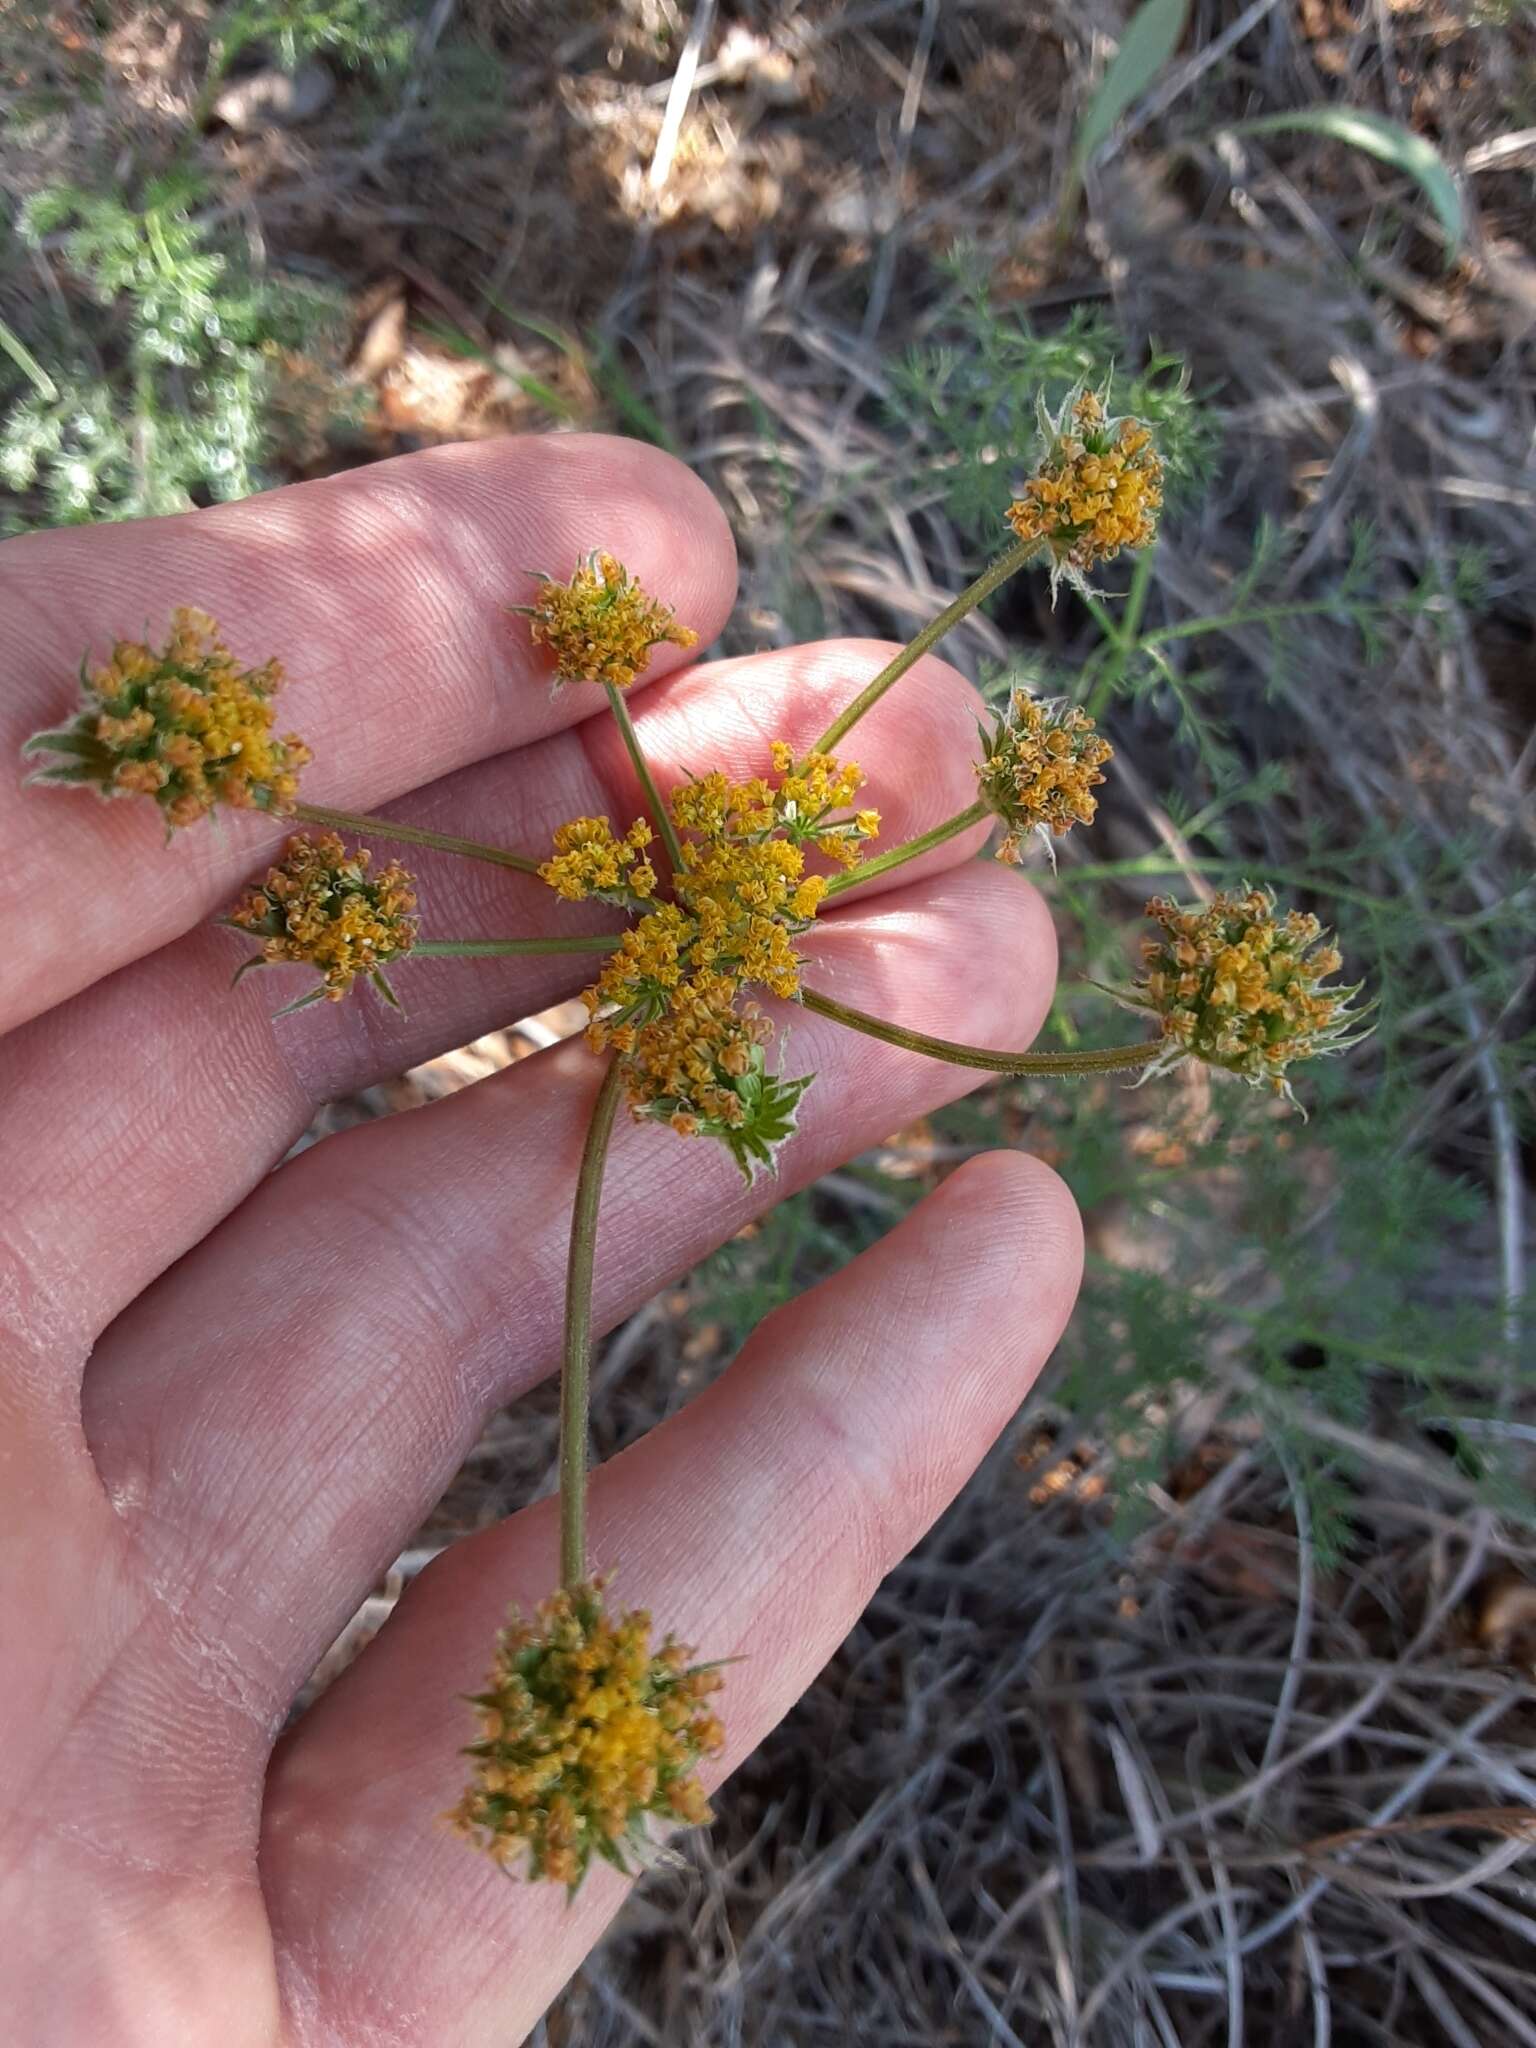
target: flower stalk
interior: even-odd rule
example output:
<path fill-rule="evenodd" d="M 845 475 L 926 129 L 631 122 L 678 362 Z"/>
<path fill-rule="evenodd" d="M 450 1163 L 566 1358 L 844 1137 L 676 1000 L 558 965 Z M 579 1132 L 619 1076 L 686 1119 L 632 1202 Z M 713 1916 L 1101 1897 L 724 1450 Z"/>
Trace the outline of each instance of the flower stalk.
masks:
<path fill-rule="evenodd" d="M 1010 1053 L 943 1039 L 880 1019 L 804 986 L 799 997 L 805 1008 L 881 1041 L 960 1066 L 1011 1075 L 1069 1075 L 1108 1072 L 1132 1072 L 1147 1068 L 1159 1055 L 1160 1041 L 1107 1048 L 1052 1052 Z"/>
<path fill-rule="evenodd" d="M 1021 540 L 993 562 L 980 576 L 905 645 L 832 723 L 816 742 L 816 752 L 831 752 L 880 698 L 954 627 L 1037 554 L 1041 544 L 1038 539 Z"/>
<path fill-rule="evenodd" d="M 657 826 L 674 872 L 682 866 L 682 853 L 677 833 L 668 808 L 663 802 L 642 749 L 626 704 L 618 687 L 612 681 L 604 684 L 608 704 L 643 792 L 653 821 Z"/>
<path fill-rule="evenodd" d="M 302 821 L 364 836 L 371 836 L 434 849 L 535 875 L 540 862 L 511 850 L 460 837 L 439 833 L 381 816 L 357 813 L 298 801 L 287 814 Z"/>
<path fill-rule="evenodd" d="M 595 1100 L 576 1185 L 567 1273 L 560 1409 L 559 1476 L 560 1562 L 561 1586 L 575 1590 L 586 1580 L 586 1509 L 592 1328 L 592 1288 L 597 1224 L 603 1174 L 616 1112 L 625 1086 L 620 1062 L 610 1059 Z"/>
<path fill-rule="evenodd" d="M 984 801 L 979 800 L 960 812 L 925 832 L 859 864 L 832 879 L 825 895 L 830 899 L 880 875 L 888 873 L 934 849 L 988 818 L 991 810 Z"/>

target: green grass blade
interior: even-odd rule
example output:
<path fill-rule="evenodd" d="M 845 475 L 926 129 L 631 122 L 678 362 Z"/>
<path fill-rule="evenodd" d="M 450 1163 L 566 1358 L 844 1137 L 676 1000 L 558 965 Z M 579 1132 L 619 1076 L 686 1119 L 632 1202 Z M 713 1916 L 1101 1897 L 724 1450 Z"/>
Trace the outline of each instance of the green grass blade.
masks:
<path fill-rule="evenodd" d="M 1464 210 L 1461 195 L 1447 164 L 1432 144 L 1401 125 L 1372 112 L 1339 106 L 1326 106 L 1251 118 L 1229 124 L 1229 133 L 1256 134 L 1297 131 L 1321 134 L 1366 152 L 1415 180 L 1424 192 L 1446 236 L 1452 254 L 1458 249 L 1464 234 Z"/>
<path fill-rule="evenodd" d="M 1121 116 L 1146 91 L 1178 48 L 1188 19 L 1189 0 L 1145 0 L 1128 24 L 1119 46 L 1087 108 L 1075 140 L 1074 159 L 1077 175 L 1107 139 Z"/>
<path fill-rule="evenodd" d="M 1057 222 L 1057 239 L 1064 239 L 1074 219 L 1086 165 L 1111 134 L 1119 119 L 1152 83 L 1180 45 L 1189 14 L 1189 0 L 1145 0 L 1128 23 L 1117 50 L 1087 106 L 1079 126 L 1064 187 Z"/>

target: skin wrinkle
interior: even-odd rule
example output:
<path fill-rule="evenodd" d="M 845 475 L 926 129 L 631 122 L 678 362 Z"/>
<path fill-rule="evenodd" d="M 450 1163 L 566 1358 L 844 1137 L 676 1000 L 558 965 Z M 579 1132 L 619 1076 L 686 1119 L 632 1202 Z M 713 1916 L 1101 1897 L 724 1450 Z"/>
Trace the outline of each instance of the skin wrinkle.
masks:
<path fill-rule="evenodd" d="M 806 1445 L 810 1452 L 802 1472 L 786 1474 L 782 1449 L 773 1466 L 777 1476 L 774 1511 L 789 1526 L 808 1532 L 812 1524 L 820 1530 L 833 1492 L 828 1468 L 836 1470 L 838 1487 L 853 1486 L 852 1498 L 839 1502 L 833 1538 L 825 1547 L 859 1584 L 874 1570 L 874 1560 L 888 1553 L 892 1514 L 884 1494 L 880 1455 L 831 1386 L 827 1361 L 836 1359 L 836 1373 L 845 1380 L 859 1377 L 855 1362 L 866 1364 L 874 1347 L 865 1331 L 842 1329 L 824 1341 L 823 1362 L 797 1376 L 794 1401 L 810 1425 L 803 1428 L 798 1417 L 782 1416 L 781 1444 Z M 797 1332 L 794 1322 L 775 1332 L 774 1321 L 787 1313 L 781 1308 L 762 1325 L 764 1344 L 792 1345 Z"/>
<path fill-rule="evenodd" d="M 5 1233 L 0 1231 L 0 1331 L 7 1339 L 3 1362 L 7 1379 L 19 1374 L 24 1363 L 30 1361 L 27 1381 L 34 1398 L 46 1399 L 60 1387 L 56 1367 L 61 1358 L 68 1367 L 71 1388 L 84 1370 L 96 1331 L 92 1320 L 83 1307 L 64 1308 L 65 1294 L 40 1267 L 45 1265 L 37 1234 L 24 1224 L 18 1210 Z"/>
<path fill-rule="evenodd" d="M 29 1797 L 47 1802 L 47 1786 L 74 1746 L 82 1744 L 99 1765 L 104 1747 L 91 1733 L 94 1724 L 101 1721 L 109 1732 L 105 1748 L 110 1750 L 112 1729 L 138 1727 L 136 1718 L 121 1713 L 122 1701 L 112 1702 L 108 1712 L 108 1694 L 119 1681 L 128 1700 L 136 1697 L 130 1682 L 137 1651 L 142 1652 L 141 1636 L 145 1610 L 141 1605 L 132 1615 L 125 1615 L 115 1639 L 106 1647 L 95 1637 L 93 1646 L 106 1651 L 66 1712 L 55 1739 L 29 1761 Z M 24 1805 L 11 1809 L 7 1832 L 19 1825 L 35 1826 Z M 263 1727 L 260 1755 L 270 1746 L 271 1732 L 252 1715 L 246 1715 L 248 1725 Z M 206 1793 L 203 1793 L 195 1835 L 205 1841 Z M 147 1659 L 148 1669 L 158 1677 L 161 1668 L 155 1656 Z M 120 1566 L 126 1559 L 127 1544 L 115 1559 Z M 14 1869 L 25 1866 L 8 1855 L 6 1860 Z M 163 1825 L 165 1814 L 157 1807 L 157 1825 Z M 142 1587 L 147 1598 L 154 1599 L 151 1587 Z M 177 1648 L 173 1637 L 167 1646 Z M 224 1705 L 238 1704 L 224 1699 Z"/>
<path fill-rule="evenodd" d="M 365 1488 L 360 1452 L 385 1481 L 400 1462 L 399 1429 L 408 1431 L 412 1458 L 437 1453 L 408 1513 L 420 1515 L 453 1472 L 497 1395 L 487 1370 L 476 1387 L 453 1332 L 477 1328 L 495 1332 L 498 1353 L 526 1287 L 497 1287 L 491 1267 L 476 1285 L 483 1302 L 444 1282 L 445 1264 L 429 1252 L 413 1261 L 410 1294 L 393 1304 L 376 1302 L 361 1328 L 356 1304 L 349 1305 L 340 1327 L 355 1368 L 335 1381 L 323 1410 L 305 1405 L 305 1460 L 273 1486 L 254 1486 L 231 1470 L 226 1444 L 247 1450 L 262 1439 L 257 1417 L 239 1408 L 226 1415 L 216 1399 L 224 1367 L 210 1358 L 202 1379 L 214 1395 L 217 1435 L 205 1423 L 178 1445 L 176 1462 L 200 1468 L 221 1497 L 249 1498 L 250 1515 L 223 1523 L 220 1549 L 210 1550 L 205 1518 L 146 1514 L 135 1521 L 171 1537 L 153 1552 L 158 1571 L 179 1551 L 188 1566 L 177 1582 L 184 1592 L 234 1576 L 218 1611 L 240 1613 L 249 1591 L 238 1571 L 241 1558 L 266 1557 L 268 1568 L 277 1566 L 267 1530 L 296 1530 L 306 1524 L 305 1503 L 329 1498 L 344 1501 Z M 338 1208 L 362 1219 L 384 1246 L 377 1255 L 386 1263 L 424 1241 L 408 1185 L 362 1171 L 348 1177 L 337 1170 L 293 1217 L 301 1246 L 314 1241 L 307 1211 L 326 1216 L 333 1231 Z M 334 1273 L 350 1265 L 340 1252 L 334 1267 L 315 1272 L 305 1292 L 296 1294 L 279 1265 L 267 1280 L 286 1307 L 278 1324 L 246 1333 L 250 1344 L 267 1355 L 292 1355 L 297 1341 L 312 1344 L 326 1329 L 323 1307 L 334 1296 Z M 290 1668 L 273 1672 L 267 1700 L 281 1702 L 295 1672 Z M 333 1530 L 314 1528 L 302 1556 L 324 1556 Z M 350 1595 L 331 1607 L 323 1626 L 351 1611 Z M 378 1357 L 395 1361 L 387 1374 L 370 1371 L 365 1362 Z M 424 1275 L 436 1267 L 438 1288 L 424 1293 Z M 332 1474 L 347 1469 L 346 1487 L 328 1487 Z M 356 1137 L 366 1144 L 379 1127 L 362 1127 Z M 454 1270 L 472 1278 L 477 1270 L 458 1261 Z M 284 1576 L 296 1580 L 305 1574 L 291 1566 Z M 413 1420 L 388 1426 L 409 1411 Z"/>
<path fill-rule="evenodd" d="M 430 1348 L 424 1340 L 434 1324 L 429 1309 L 412 1301 L 378 1305 L 360 1322 L 355 1308 L 337 1319 L 345 1348 L 329 1354 L 347 1375 L 331 1381 L 325 1405 L 305 1404 L 305 1461 L 257 1487 L 230 1451 L 251 1453 L 254 1416 L 242 1408 L 225 1415 L 216 1400 L 198 1428 L 179 1442 L 180 1458 L 197 1462 L 208 1477 L 207 1491 L 246 1502 L 247 1512 L 237 1517 L 226 1508 L 216 1521 L 222 1544 L 211 1550 L 207 1518 L 193 1514 L 182 1534 L 188 1588 L 206 1578 L 212 1585 L 263 1553 L 274 1563 L 270 1533 L 291 1544 L 299 1526 L 308 1529 L 303 1553 L 324 1552 L 326 1535 L 309 1503 L 327 1498 L 327 1483 L 344 1471 L 351 1482 L 340 1499 L 350 1498 L 361 1485 L 359 1448 L 382 1441 L 368 1463 L 387 1477 L 399 1449 L 392 1426 L 409 1381 L 413 1457 L 437 1450 L 434 1469 L 451 1468 L 460 1451 L 460 1434 L 431 1428 L 436 1415 L 458 1410 L 460 1383 L 451 1344 Z M 297 1332 L 317 1333 L 315 1313 L 302 1300 L 265 1335 L 279 1343 Z M 248 1456 L 244 1464 L 266 1471 L 266 1461 Z M 386 1372 L 370 1369 L 373 1360 L 392 1360 Z M 239 1577 L 229 1596 L 237 1608 L 241 1594 Z"/>

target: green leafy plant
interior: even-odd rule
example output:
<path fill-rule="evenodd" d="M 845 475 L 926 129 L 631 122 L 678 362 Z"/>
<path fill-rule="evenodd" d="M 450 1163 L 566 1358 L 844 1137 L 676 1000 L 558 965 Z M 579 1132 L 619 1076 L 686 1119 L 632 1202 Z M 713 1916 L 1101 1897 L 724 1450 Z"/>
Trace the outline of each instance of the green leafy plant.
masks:
<path fill-rule="evenodd" d="M 259 274 L 239 239 L 197 212 L 203 189 L 192 175 L 178 172 L 151 182 L 136 205 L 115 195 L 66 185 L 47 189 L 30 201 L 19 220 L 23 238 L 54 249 L 78 294 L 67 323 L 40 310 L 35 333 L 0 332 L 12 372 L 0 451 L 0 478 L 12 491 L 35 496 L 36 511 L 11 518 L 11 526 L 136 517 L 183 510 L 196 503 L 239 498 L 262 486 L 289 351 L 327 355 L 340 328 L 340 299 L 312 285 Z"/>
<path fill-rule="evenodd" d="M 1072 389 L 1085 385 L 1104 390 L 1111 406 L 1145 420 L 1155 435 L 1164 470 L 1166 495 L 1173 509 L 1201 486 L 1213 466 L 1216 436 L 1209 412 L 1192 394 L 1182 358 L 1159 350 L 1133 366 L 1123 340 L 1096 309 L 1075 307 L 1060 327 L 1048 330 L 997 306 L 984 269 L 974 252 L 962 246 L 947 259 L 954 292 L 936 342 L 912 349 L 887 368 L 890 410 L 916 442 L 915 459 L 919 484 L 938 493 L 962 532 L 980 549 L 1005 515 L 1039 437 L 1039 407 L 1055 408 Z"/>
<path fill-rule="evenodd" d="M 283 69 L 292 72 L 306 59 L 323 51 L 352 68 L 385 71 L 397 68 L 409 57 L 415 35 L 398 0 L 234 0 L 216 9 L 210 23 L 210 83 L 218 83 L 243 52 L 257 44 L 269 48 Z"/>

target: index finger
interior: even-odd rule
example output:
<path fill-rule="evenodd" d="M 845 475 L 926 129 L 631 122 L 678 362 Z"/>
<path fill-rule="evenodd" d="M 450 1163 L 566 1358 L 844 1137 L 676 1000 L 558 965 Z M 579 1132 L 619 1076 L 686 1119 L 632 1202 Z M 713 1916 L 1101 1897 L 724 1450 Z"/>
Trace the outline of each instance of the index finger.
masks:
<path fill-rule="evenodd" d="M 0 695 L 0 752 L 13 762 L 32 731 L 61 723 L 74 709 L 81 654 L 105 657 L 114 638 L 162 637 L 175 606 L 192 604 L 214 615 L 238 660 L 252 667 L 275 655 L 288 672 L 278 723 L 302 736 L 315 755 L 302 792 L 309 801 L 366 810 L 459 767 L 577 722 L 602 706 L 599 693 L 575 685 L 553 697 L 525 630 L 500 609 L 529 596 L 531 569 L 562 576 L 591 548 L 608 549 L 708 645 L 735 598 L 735 552 L 724 516 L 704 485 L 672 457 L 641 443 L 600 435 L 562 435 L 460 445 L 417 454 L 210 510 L 140 523 L 28 535 L 0 546 L 0 611 L 11 631 L 6 687 Z M 152 804 L 14 787 L 0 801 L 0 1031 L 181 934 L 224 900 L 284 836 L 281 822 L 255 813 L 189 828 L 169 857 Z M 679 665 L 678 649 L 657 647 L 647 680 Z"/>

